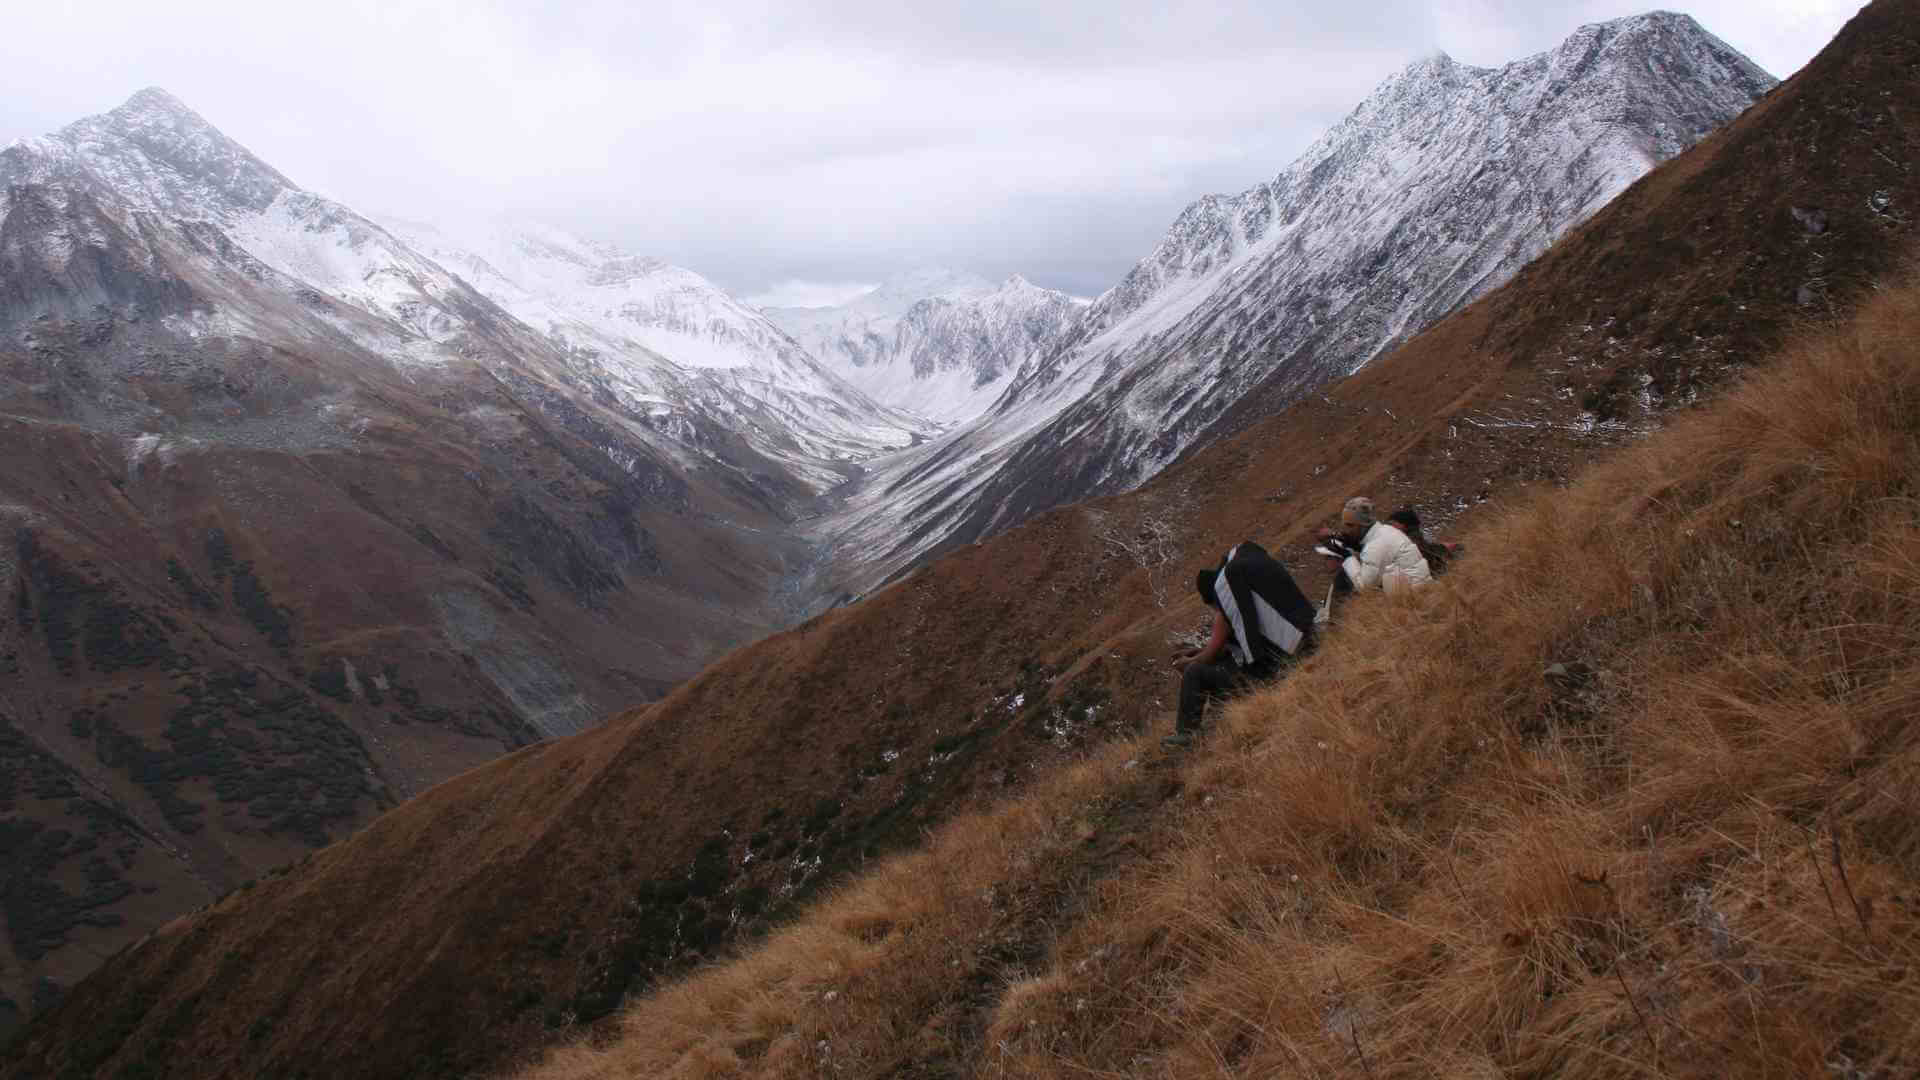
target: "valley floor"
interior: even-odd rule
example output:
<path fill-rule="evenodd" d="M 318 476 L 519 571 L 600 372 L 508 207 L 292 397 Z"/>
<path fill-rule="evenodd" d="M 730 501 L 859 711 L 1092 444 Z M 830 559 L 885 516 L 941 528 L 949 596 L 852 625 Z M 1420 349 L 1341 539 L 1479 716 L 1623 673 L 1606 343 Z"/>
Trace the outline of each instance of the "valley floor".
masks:
<path fill-rule="evenodd" d="M 1920 1071 L 1920 812 L 1912 797 L 1920 753 L 1920 283 L 1881 290 L 1848 325 L 1802 341 L 1725 398 L 1581 477 L 1480 523 L 1467 537 L 1472 556 L 1440 583 L 1412 597 L 1355 604 L 1316 658 L 1283 684 L 1231 707 L 1191 758 L 1167 758 L 1150 737 L 1105 745 L 996 810 L 948 822 L 920 851 L 888 860 L 749 952 L 639 1000 L 610 1044 L 559 1049 L 521 1075 L 542 1080 L 645 1076 L 1367 1076 L 1898 1076 Z"/>

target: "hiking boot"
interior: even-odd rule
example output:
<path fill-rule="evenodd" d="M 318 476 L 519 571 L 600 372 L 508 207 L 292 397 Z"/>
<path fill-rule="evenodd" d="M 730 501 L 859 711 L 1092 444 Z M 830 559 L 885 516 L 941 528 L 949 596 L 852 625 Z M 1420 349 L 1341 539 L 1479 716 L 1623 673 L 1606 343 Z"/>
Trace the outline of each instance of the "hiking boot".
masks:
<path fill-rule="evenodd" d="M 1171 747 L 1182 748 L 1190 746 L 1195 739 L 1191 733 L 1178 731 L 1161 739 L 1163 745 Z"/>

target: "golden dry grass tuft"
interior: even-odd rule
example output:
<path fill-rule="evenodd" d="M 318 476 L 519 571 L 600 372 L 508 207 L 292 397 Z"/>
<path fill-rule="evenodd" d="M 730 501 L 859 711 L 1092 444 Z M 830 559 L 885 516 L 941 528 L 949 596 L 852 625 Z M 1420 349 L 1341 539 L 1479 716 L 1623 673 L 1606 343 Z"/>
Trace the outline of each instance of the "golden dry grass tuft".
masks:
<path fill-rule="evenodd" d="M 526 1074 L 544 1079 L 651 1076 L 1216 1077 L 1220 1076 L 1893 1077 L 1920 1072 L 1920 546 L 1920 284 L 1882 290 L 1848 325 L 1808 337 L 1743 386 L 1561 491 L 1540 494 L 1485 523 L 1469 538 L 1473 557 L 1439 584 L 1414 596 L 1356 605 L 1316 658 L 1282 685 L 1230 708 L 1201 753 L 1168 765 L 1139 744 L 1115 744 L 995 812 L 950 822 L 918 853 L 887 861 L 751 953 L 637 1003 L 614 1045 L 555 1053 Z"/>

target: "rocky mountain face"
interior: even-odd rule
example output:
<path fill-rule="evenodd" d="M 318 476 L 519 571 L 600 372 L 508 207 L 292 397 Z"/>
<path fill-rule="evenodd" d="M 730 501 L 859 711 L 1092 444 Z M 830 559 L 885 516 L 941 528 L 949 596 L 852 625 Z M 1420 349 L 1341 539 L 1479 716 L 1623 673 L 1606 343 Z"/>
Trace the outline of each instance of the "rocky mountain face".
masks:
<path fill-rule="evenodd" d="M 1036 352 L 1044 352 L 1071 330 L 1082 314 L 1082 305 L 1059 291 L 1041 288 L 1016 275 L 996 288 L 971 274 L 923 269 L 891 280 L 842 306 L 826 308 L 772 308 L 765 313 L 809 350 L 873 398 L 944 427 L 979 416 L 1004 390 L 1019 366 Z"/>
<path fill-rule="evenodd" d="M 822 307 L 768 307 L 764 313 L 816 357 L 841 369 L 870 367 L 882 362 L 892 349 L 893 330 L 902 316 L 911 308 L 925 299 L 938 298 L 964 302 L 989 294 L 994 288 L 990 281 L 973 273 L 937 267 L 922 267 L 890 277 L 873 288 L 841 304 Z"/>
<path fill-rule="evenodd" d="M 0 1025 L 53 999 L 106 955 L 180 913 L 354 830 L 384 808 L 504 751 L 590 726 L 612 711 L 654 698 L 725 650 L 784 624 L 778 590 L 811 555 L 787 527 L 854 459 L 910 441 L 916 429 L 832 377 L 756 313 L 720 300 L 688 273 L 555 238 L 525 259 L 581 287 L 547 295 L 555 316 L 536 329 L 372 220 L 299 187 L 160 90 L 146 90 L 112 112 L 0 150 L 0 818 Z"/>
<path fill-rule="evenodd" d="M 1551 51 L 1495 69 L 1473 68 L 1436 55 L 1392 77 L 1275 179 L 1238 195 L 1206 197 L 1185 209 L 1156 249 L 1092 306 L 1055 347 L 1028 358 L 989 411 L 950 435 L 879 464 L 827 528 L 847 557 L 848 587 L 856 592 L 945 546 L 994 532 L 1042 510 L 1092 494 L 1129 489 L 1219 433 L 1216 426 L 1234 403 L 1259 386 L 1270 410 L 1360 367 L 1446 314 L 1495 287 L 1655 166 L 1732 120 L 1774 85 L 1774 80 L 1685 15 L 1651 14 L 1585 27 Z"/>

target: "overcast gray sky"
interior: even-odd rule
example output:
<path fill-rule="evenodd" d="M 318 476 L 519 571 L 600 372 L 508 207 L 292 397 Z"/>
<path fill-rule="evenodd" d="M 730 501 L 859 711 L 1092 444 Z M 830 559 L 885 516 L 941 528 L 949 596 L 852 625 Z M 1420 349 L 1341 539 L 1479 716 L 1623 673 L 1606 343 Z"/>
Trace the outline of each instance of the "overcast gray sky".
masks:
<path fill-rule="evenodd" d="M 311 4 L 248 0 L 102 0 L 15 5 L 0 44 L 0 144 L 112 108 L 144 85 L 163 86 L 299 183 L 367 212 L 427 217 L 497 211 L 534 216 L 694 268 L 740 294 L 778 302 L 825 302 L 887 274 L 918 265 L 953 265 L 996 277 L 1018 271 L 1044 284 L 1091 296 L 1115 282 L 1193 198 L 1268 180 L 1390 72 L 1437 48 L 1468 64 L 1495 65 L 1551 47 L 1583 23 L 1649 10 L 1633 0 L 1067 0 L 1052 5 L 980 0 L 935 5 L 894 0 L 545 0 L 336 0 Z M 1809 60 L 1860 5 L 1860 0 L 1696 0 L 1675 6 L 1782 78 Z"/>

